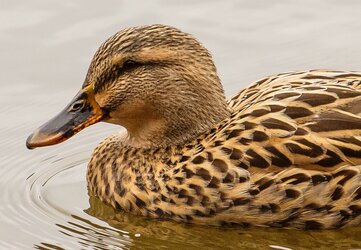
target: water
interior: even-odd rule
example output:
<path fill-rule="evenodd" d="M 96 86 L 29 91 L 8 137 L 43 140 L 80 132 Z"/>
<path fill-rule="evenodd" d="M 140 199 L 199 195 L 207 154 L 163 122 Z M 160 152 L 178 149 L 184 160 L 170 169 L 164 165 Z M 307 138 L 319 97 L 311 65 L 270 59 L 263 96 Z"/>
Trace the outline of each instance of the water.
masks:
<path fill-rule="evenodd" d="M 332 231 L 304 231 L 273 229 L 262 229 L 222 228 L 187 225 L 165 221 L 150 220 L 115 211 L 87 194 L 85 178 L 86 165 L 92 150 L 102 138 L 121 128 L 106 124 L 98 124 L 87 129 L 61 145 L 29 151 L 25 148 L 26 137 L 37 127 L 61 110 L 80 88 L 92 55 L 101 42 L 123 27 L 154 23 L 170 24 L 195 35 L 212 51 L 228 97 L 253 81 L 270 74 L 299 69 L 322 68 L 361 70 L 361 51 L 360 47 L 361 29 L 360 1 L 315 0 L 283 1 L 165 1 L 128 1 L 46 0 L 21 1 L 1 0 L 0 7 L 0 140 L 0 249 L 120 249 L 169 248 L 190 249 L 194 248 L 205 249 L 229 248 L 236 249 L 361 249 L 361 227 Z"/>

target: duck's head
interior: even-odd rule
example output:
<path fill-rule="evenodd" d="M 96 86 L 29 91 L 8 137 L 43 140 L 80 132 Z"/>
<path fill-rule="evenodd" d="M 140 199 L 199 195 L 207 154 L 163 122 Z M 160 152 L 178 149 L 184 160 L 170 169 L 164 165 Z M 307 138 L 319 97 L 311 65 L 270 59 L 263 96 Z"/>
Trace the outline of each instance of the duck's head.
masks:
<path fill-rule="evenodd" d="M 223 90 L 210 54 L 199 42 L 190 35 L 175 28 L 163 25 L 151 25 L 122 30 L 105 41 L 97 51 L 91 63 L 82 88 L 69 104 L 55 117 L 36 130 L 27 140 L 27 147 L 32 148 L 57 144 L 69 138 L 86 127 L 100 121 L 108 122 L 124 126 L 128 132 L 127 142 L 133 146 L 142 147 L 181 144 L 204 132 L 229 115 Z"/>

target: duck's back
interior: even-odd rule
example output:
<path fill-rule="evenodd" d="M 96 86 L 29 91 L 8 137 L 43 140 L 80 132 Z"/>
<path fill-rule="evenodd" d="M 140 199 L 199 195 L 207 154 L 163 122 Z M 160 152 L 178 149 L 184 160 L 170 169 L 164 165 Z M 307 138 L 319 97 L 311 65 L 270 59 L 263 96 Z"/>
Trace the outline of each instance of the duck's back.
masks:
<path fill-rule="evenodd" d="M 226 187 L 230 183 L 240 181 L 227 194 L 233 201 L 233 209 L 240 210 L 239 215 L 250 224 L 259 224 L 316 228 L 338 227 L 349 223 L 360 224 L 361 207 L 361 73 L 346 72 L 316 70 L 305 72 L 291 72 L 273 76 L 260 80 L 242 91 L 230 100 L 229 104 L 233 111 L 230 119 L 219 126 L 216 132 L 208 138 L 212 145 L 203 145 L 210 150 L 213 160 L 213 171 L 217 171 L 217 166 L 225 173 L 217 179 Z M 249 188 L 241 184 L 249 179 Z M 221 166 L 234 166 L 227 170 Z M 241 174 L 240 169 L 245 169 L 244 175 Z"/>
<path fill-rule="evenodd" d="M 227 127 L 227 131 L 233 122 L 243 124 L 245 128 L 242 132 L 246 134 L 251 141 L 247 143 L 251 151 L 250 160 L 255 160 L 250 166 L 259 168 L 278 167 L 299 167 L 316 170 L 331 171 L 347 164 L 354 165 L 361 164 L 361 73 L 314 70 L 315 71 L 285 73 L 260 80 L 244 90 L 230 100 L 230 105 L 233 110 L 233 117 Z M 252 156 L 253 152 L 260 156 Z"/>
<path fill-rule="evenodd" d="M 104 171 L 111 171 L 116 164 L 129 177 L 127 181 L 110 189 L 123 195 L 115 195 L 111 198 L 103 198 L 116 207 L 154 217 L 163 217 L 197 223 L 218 224 L 229 223 L 305 228 L 334 228 L 349 225 L 360 225 L 361 219 L 361 73 L 316 70 L 305 72 L 293 72 L 273 76 L 260 80 L 242 91 L 228 102 L 232 112 L 231 117 L 220 123 L 208 133 L 195 140 L 184 147 L 175 147 L 154 152 L 134 152 L 129 159 L 129 151 L 124 161 L 125 148 L 119 148 L 121 157 Z M 88 175 L 88 181 L 96 183 L 93 177 Z"/>

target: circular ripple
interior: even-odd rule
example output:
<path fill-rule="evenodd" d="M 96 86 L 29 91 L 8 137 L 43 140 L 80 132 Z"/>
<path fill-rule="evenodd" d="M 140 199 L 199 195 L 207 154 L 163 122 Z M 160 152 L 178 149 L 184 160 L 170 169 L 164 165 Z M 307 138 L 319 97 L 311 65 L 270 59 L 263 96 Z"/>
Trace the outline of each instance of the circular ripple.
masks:
<path fill-rule="evenodd" d="M 60 237 L 68 236 L 72 238 L 71 244 L 56 244 L 54 240 L 36 243 L 36 246 L 41 247 L 77 247 L 83 246 L 92 247 L 100 249 L 109 249 L 108 246 L 126 246 L 131 243 L 127 232 L 109 227 L 107 224 L 87 214 L 85 210 L 89 208 L 89 199 L 86 186 L 85 177 L 86 168 L 89 157 L 89 150 L 87 145 L 85 148 L 67 145 L 66 148 L 54 150 L 44 159 L 40 161 L 36 172 L 32 174 L 28 177 L 28 192 L 30 196 L 30 201 L 34 209 L 41 214 L 42 222 L 52 225 L 56 225 Z M 79 145 L 85 145 L 81 138 L 75 142 Z M 87 141 L 89 138 L 82 138 Z M 62 238 L 61 242 L 65 242 Z"/>

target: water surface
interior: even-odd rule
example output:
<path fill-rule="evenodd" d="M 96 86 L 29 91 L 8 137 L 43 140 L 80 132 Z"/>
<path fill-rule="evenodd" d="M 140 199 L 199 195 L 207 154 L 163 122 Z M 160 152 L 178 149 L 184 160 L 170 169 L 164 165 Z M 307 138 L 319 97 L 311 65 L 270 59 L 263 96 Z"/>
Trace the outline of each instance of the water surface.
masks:
<path fill-rule="evenodd" d="M 361 14 L 361 2 L 356 0 L 339 1 L 333 0 L 263 1 L 189 1 L 138 1 L 130 0 L 126 1 L 46 0 L 20 1 L 2 0 L 0 12 L 0 140 L 0 249 L 152 249 L 167 249 L 171 248 L 188 249 L 217 249 L 221 248 L 240 249 L 361 249 L 361 228 L 353 228 L 331 231 L 305 231 L 251 228 L 223 228 L 187 225 L 165 221 L 150 220 L 115 211 L 94 198 L 88 196 L 85 179 L 86 165 L 92 150 L 102 138 L 122 128 L 105 124 L 99 124 L 87 129 L 61 145 L 29 151 L 25 147 L 26 137 L 37 127 L 61 110 L 80 88 L 93 53 L 106 38 L 124 27 L 155 23 L 170 24 L 191 33 L 202 41 L 213 53 L 227 96 L 231 96 L 246 85 L 264 76 L 285 71 L 318 68 L 361 70 Z"/>

